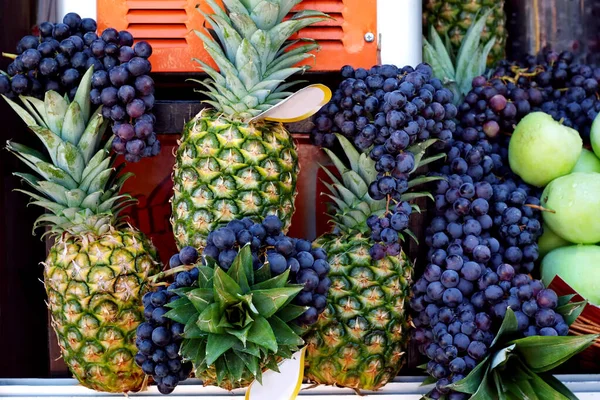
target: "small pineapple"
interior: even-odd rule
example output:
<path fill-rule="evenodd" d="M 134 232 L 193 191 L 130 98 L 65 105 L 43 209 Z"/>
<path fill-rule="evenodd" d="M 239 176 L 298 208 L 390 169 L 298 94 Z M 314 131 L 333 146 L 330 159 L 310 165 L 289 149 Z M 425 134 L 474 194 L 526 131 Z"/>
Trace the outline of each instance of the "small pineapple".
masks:
<path fill-rule="evenodd" d="M 83 78 L 73 102 L 69 102 L 55 91 L 45 93 L 45 102 L 31 97 L 20 97 L 27 110 L 10 100 L 6 100 L 45 145 L 47 155 L 12 141 L 6 147 L 38 174 L 17 173 L 35 192 L 19 190 L 33 198 L 32 204 L 45 208 L 47 212 L 37 220 L 34 228 L 46 227 L 46 234 L 56 238 L 44 264 L 44 280 L 52 321 L 65 362 L 82 385 L 95 390 L 110 392 L 138 391 L 143 386 L 144 374 L 134 361 L 136 328 L 143 319 L 142 295 L 149 289 L 145 278 L 159 271 L 155 247 L 141 232 L 124 224 L 118 213 L 135 201 L 131 196 L 118 193 L 129 174 L 118 176 L 119 168 L 113 168 L 115 158 L 108 153 L 113 139 L 103 140 L 107 124 L 99 112 L 90 112 L 89 94 L 91 87 L 92 67 Z"/>
<path fill-rule="evenodd" d="M 350 165 L 349 169 L 331 150 L 325 149 L 339 173 L 341 180 L 328 172 L 334 184 L 330 185 L 331 211 L 335 233 L 327 234 L 317 239 L 316 243 L 327 252 L 331 269 L 329 275 L 332 282 L 328 295 L 328 307 L 320 317 L 311 335 L 307 336 L 306 375 L 313 382 L 367 390 L 376 390 L 383 386 L 398 373 L 404 362 L 404 355 L 410 335 L 410 320 L 406 308 L 409 297 L 413 265 L 402 250 L 398 256 L 386 256 L 375 262 L 369 253 L 373 243 L 366 220 L 372 215 L 380 216 L 386 213 L 388 205 L 386 200 L 373 200 L 368 193 L 368 186 L 376 177 L 375 162 L 366 154 L 360 154 L 345 137 L 336 134 Z M 434 140 L 416 145 L 415 159 L 421 160 L 425 150 Z M 423 193 L 407 193 L 407 197 L 414 198 L 427 195 Z"/>
<path fill-rule="evenodd" d="M 482 41 L 487 42 L 493 37 L 497 38 L 488 58 L 488 65 L 492 65 L 504 58 L 507 37 L 506 22 L 506 15 L 504 9 L 505 0 L 423 0 L 423 22 L 424 32 L 428 32 L 429 27 L 434 27 L 443 38 L 447 36 L 455 52 L 460 48 L 470 27 L 474 24 L 478 15 L 482 15 L 488 11 L 493 10 L 487 17 L 486 23 L 481 36 Z"/>
<path fill-rule="evenodd" d="M 263 121 L 254 123 L 250 120 L 292 94 L 288 90 L 295 82 L 281 84 L 294 73 L 307 70 L 308 66 L 294 66 L 300 62 L 315 55 L 308 53 L 319 48 L 315 42 L 304 39 L 289 42 L 289 37 L 303 28 L 326 19 L 327 15 L 316 11 L 296 12 L 291 19 L 283 21 L 293 7 L 303 0 L 224 0 L 224 11 L 214 0 L 207 0 L 214 13 L 208 14 L 198 8 L 212 28 L 213 35 L 195 31 L 204 43 L 204 47 L 219 67 L 219 72 L 196 59 L 210 78 L 200 83 L 208 90 L 202 92 L 210 99 L 204 102 L 212 106 L 212 110 L 204 110 L 186 124 L 179 143 L 173 175 L 174 193 L 172 200 L 172 223 L 175 237 L 179 248 L 189 245 L 198 248 L 204 247 L 207 236 L 218 224 L 245 217 L 260 217 L 274 213 L 284 221 L 286 231 L 289 226 L 294 209 L 297 177 L 299 171 L 297 151 L 292 138 L 281 123 Z"/>

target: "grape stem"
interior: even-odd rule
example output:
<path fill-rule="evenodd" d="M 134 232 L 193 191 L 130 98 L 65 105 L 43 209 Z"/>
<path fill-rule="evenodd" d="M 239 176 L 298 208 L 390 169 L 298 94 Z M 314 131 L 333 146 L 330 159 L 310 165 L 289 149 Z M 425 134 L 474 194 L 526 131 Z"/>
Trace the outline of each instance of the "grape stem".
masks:
<path fill-rule="evenodd" d="M 148 280 L 155 286 L 159 286 L 167 283 L 161 282 L 157 282 L 157 281 L 180 272 L 186 272 L 194 268 L 196 265 L 184 265 L 164 271 L 160 272 L 159 273 L 149 277 Z"/>
<path fill-rule="evenodd" d="M 13 59 L 13 60 L 17 58 L 17 55 L 12 53 L 10 53 L 2 52 L 2 56 L 8 58 Z"/>
<path fill-rule="evenodd" d="M 525 204 L 524 206 L 539 210 L 543 212 L 549 212 L 555 214 L 556 212 L 556 211 L 551 209 L 536 205 L 532 204 Z"/>

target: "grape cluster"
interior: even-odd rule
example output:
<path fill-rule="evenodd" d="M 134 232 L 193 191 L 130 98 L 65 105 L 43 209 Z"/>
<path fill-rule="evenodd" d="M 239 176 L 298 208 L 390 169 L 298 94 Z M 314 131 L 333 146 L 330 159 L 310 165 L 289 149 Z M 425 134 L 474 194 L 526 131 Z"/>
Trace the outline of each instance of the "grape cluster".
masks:
<path fill-rule="evenodd" d="M 252 252 L 254 269 L 258 269 L 267 263 L 272 275 L 280 275 L 289 269 L 289 278 L 291 283 L 303 284 L 304 288 L 293 300 L 294 304 L 310 307 L 294 322 L 302 326 L 314 324 L 327 305 L 327 293 L 331 284 L 328 274 L 330 268 L 325 251 L 321 248 L 313 248 L 311 243 L 305 240 L 287 237 L 282 233 L 283 223 L 278 217 L 271 215 L 266 217 L 262 223 L 257 223 L 248 218 L 230 221 L 226 226 L 215 230 L 209 234 L 203 255 L 213 258 L 224 271 L 229 269 L 242 246 L 249 244 Z"/>
<path fill-rule="evenodd" d="M 92 65 L 94 69 L 90 99 L 94 105 L 103 105 L 102 115 L 113 122 L 112 130 L 116 135 L 112 145 L 116 153 L 125 155 L 127 162 L 138 162 L 140 158 L 157 155 L 160 151 L 160 144 L 154 132 L 155 117 L 151 112 L 154 105 L 154 82 L 150 76 L 151 64 L 147 59 L 152 53 L 152 47 L 144 40 L 133 45 L 134 37 L 127 31 L 118 31 L 112 28 L 105 29 L 99 37 L 96 33 L 97 25 L 93 19 L 81 17 L 75 13 L 68 13 L 61 23 L 42 22 L 39 26 L 40 36 L 27 35 L 18 42 L 16 59 L 7 67 L 7 74 L 0 73 L 0 93 L 12 97 L 16 95 L 29 95 L 43 99 L 44 93 L 51 90 L 66 94 L 73 99 L 83 75 Z"/>
<path fill-rule="evenodd" d="M 347 66 L 342 68 L 341 74 L 344 79 L 328 104 L 322 108 L 314 120 L 315 126 L 312 132 L 312 140 L 317 146 L 332 147 L 335 143 L 335 133 L 340 134 L 350 139 L 360 151 L 368 151 L 371 159 L 375 161 L 376 179 L 369 183 L 369 195 L 375 200 L 388 199 L 395 210 L 384 216 L 371 216 L 368 224 L 375 244 L 371 249 L 371 256 L 378 261 L 386 255 L 398 255 L 400 251 L 398 240 L 406 230 L 411 211 L 409 206 L 402 203 L 402 196 L 409 188 L 409 175 L 415 168 L 416 162 L 414 154 L 407 149 L 413 144 L 432 138 L 440 139 L 433 147 L 437 149 L 444 149 L 451 145 L 456 126 L 454 120 L 458 111 L 453 102 L 453 93 L 443 86 L 442 82 L 433 76 L 432 68 L 426 64 L 420 64 L 415 68 L 408 66 L 401 68 L 391 65 L 374 66 L 369 70 Z"/>
<path fill-rule="evenodd" d="M 138 326 L 136 344 L 138 351 L 135 357 L 135 362 L 141 367 L 143 372 L 152 377 L 157 384 L 159 392 L 163 394 L 168 394 L 172 392 L 179 382 L 186 380 L 189 376 L 193 368 L 191 362 L 183 362 L 179 353 L 184 325 L 173 321 L 163 315 L 168 311 L 166 304 L 176 300 L 180 297 L 173 291 L 177 288 L 191 286 L 200 273 L 196 267 L 187 272 L 180 272 L 176 277 L 176 281 L 168 286 L 158 286 L 157 291 L 147 293 L 143 296 L 144 316 L 146 321 Z M 182 266 L 184 260 L 186 265 L 194 264 L 198 258 L 198 252 L 190 247 L 182 249 L 180 253 L 172 257 L 173 261 L 176 256 Z"/>
<path fill-rule="evenodd" d="M 585 141 L 589 141 L 591 124 L 600 111 L 600 102 L 598 95 L 600 76 L 600 69 L 575 62 L 573 54 L 569 52 L 558 53 L 551 51 L 545 51 L 535 56 L 529 56 L 520 61 L 502 61 L 491 74 L 491 78 L 478 77 L 473 82 L 473 90 L 466 96 L 464 104 L 459 107 L 462 115 L 460 122 L 463 127 L 481 127 L 491 138 L 502 132 L 508 133 L 513 131 L 515 123 L 531 111 L 541 111 L 550 115 L 556 120 L 577 130 Z"/>
<path fill-rule="evenodd" d="M 427 265 L 422 277 L 415 282 L 411 304 L 414 314 L 414 339 L 419 345 L 419 351 L 430 359 L 426 370 L 439 381 L 429 397 L 438 398 L 448 393 L 447 384 L 462 379 L 488 354 L 490 345 L 509 307 L 515 312 L 519 329 L 524 336 L 539 335 L 566 335 L 569 329 L 561 315 L 555 311 L 558 299 L 555 293 L 529 275 L 534 269 L 539 256 L 537 241 L 542 232 L 538 190 L 522 182 L 510 169 L 508 163 L 508 134 L 526 114 L 546 104 L 546 90 L 535 82 L 541 72 L 533 67 L 529 71 L 520 66 L 509 76 L 499 67 L 492 78 L 475 77 L 472 89 L 458 109 L 458 125 L 445 161 L 437 170 L 445 179 L 437 182 L 435 189 L 435 214 L 426 231 L 426 243 L 429 248 Z M 450 393 L 452 399 L 468 398 L 461 393 Z"/>
<path fill-rule="evenodd" d="M 386 255 L 391 256 L 398 256 L 401 251 L 401 247 L 398 241 L 398 237 L 409 228 L 410 216 L 412 212 L 412 206 L 407 202 L 403 201 L 396 204 L 393 213 L 389 212 L 381 217 L 374 215 L 370 216 L 367 220 L 367 224 L 371 232 L 371 239 L 376 242 L 370 249 L 370 255 L 373 260 L 382 260 Z"/>

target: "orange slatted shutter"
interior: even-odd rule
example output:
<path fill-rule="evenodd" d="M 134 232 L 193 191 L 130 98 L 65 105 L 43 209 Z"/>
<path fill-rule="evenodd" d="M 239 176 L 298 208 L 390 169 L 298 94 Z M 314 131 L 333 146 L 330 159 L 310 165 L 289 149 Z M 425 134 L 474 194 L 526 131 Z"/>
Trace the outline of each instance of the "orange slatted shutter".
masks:
<path fill-rule="evenodd" d="M 100 31 L 110 26 L 120 30 L 129 30 L 137 40 L 147 40 L 154 48 L 151 60 L 154 72 L 199 72 L 198 64 L 192 61 L 194 57 L 213 65 L 200 40 L 192 30 L 202 28 L 205 21 L 195 9 L 197 3 L 207 12 L 210 8 L 201 0 L 97 0 L 97 18 Z M 369 67 L 377 63 L 377 41 L 365 42 L 365 33 L 377 33 L 376 18 L 376 0 L 305 0 L 291 12 L 307 9 L 319 10 L 330 15 L 335 19 L 303 29 L 296 37 L 305 37 L 317 40 L 321 46 L 321 51 L 317 54 L 316 61 L 309 61 L 313 67 L 312 71 L 335 71 L 345 64 L 350 64 L 356 67 Z"/>

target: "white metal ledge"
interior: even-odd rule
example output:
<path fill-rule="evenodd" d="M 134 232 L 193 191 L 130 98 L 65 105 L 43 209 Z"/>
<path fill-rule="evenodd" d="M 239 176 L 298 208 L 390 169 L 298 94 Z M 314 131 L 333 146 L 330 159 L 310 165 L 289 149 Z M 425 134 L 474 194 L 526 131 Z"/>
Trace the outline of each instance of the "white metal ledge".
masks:
<path fill-rule="evenodd" d="M 36 399 L 45 398 L 55 400 L 72 399 L 83 399 L 95 397 L 108 398 L 123 398 L 122 394 L 111 394 L 96 392 L 82 387 L 73 379 L 0 379 L 0 399 L 14 398 L 23 399 Z M 382 390 L 375 392 L 364 392 L 365 397 L 356 397 L 355 391 L 325 386 L 307 389 L 309 385 L 305 385 L 299 396 L 300 400 L 348 400 L 352 399 L 397 400 L 419 400 L 424 393 L 428 391 L 428 387 L 420 386 L 424 377 L 399 377 L 385 386 Z M 132 393 L 127 396 L 136 399 L 176 398 L 178 400 L 207 399 L 222 400 L 240 400 L 244 398 L 244 391 L 240 390 L 232 392 L 213 387 L 203 387 L 197 379 L 191 379 L 178 386 L 174 392 L 168 396 L 163 396 L 152 386 L 146 391 L 139 393 Z M 567 385 L 580 400 L 600 400 L 600 374 L 598 375 L 556 375 L 560 380 Z"/>

